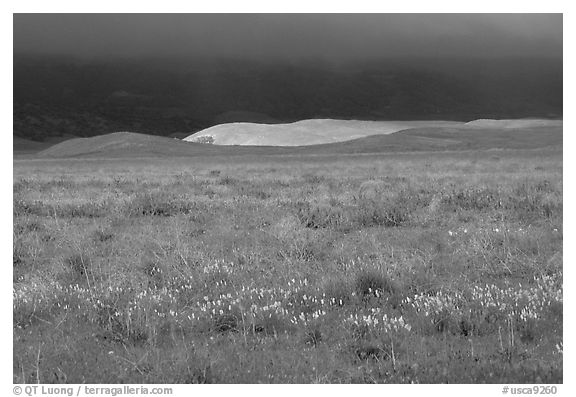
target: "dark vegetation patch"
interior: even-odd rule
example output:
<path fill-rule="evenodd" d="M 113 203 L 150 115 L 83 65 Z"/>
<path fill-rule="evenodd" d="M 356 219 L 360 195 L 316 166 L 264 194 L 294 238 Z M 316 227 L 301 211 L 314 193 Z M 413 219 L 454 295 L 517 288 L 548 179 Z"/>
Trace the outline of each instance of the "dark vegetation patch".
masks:
<path fill-rule="evenodd" d="M 356 274 L 354 283 L 357 294 L 362 297 L 369 297 L 373 296 L 378 297 L 385 295 L 394 295 L 398 290 L 398 286 L 386 275 L 381 272 L 374 269 L 364 269 Z"/>
<path fill-rule="evenodd" d="M 101 243 L 105 243 L 113 239 L 114 237 L 114 233 L 107 231 L 98 229 L 94 231 L 93 235 L 95 240 Z"/>
<path fill-rule="evenodd" d="M 188 214 L 193 211 L 196 204 L 185 196 L 179 196 L 167 191 L 148 191 L 150 192 L 138 193 L 135 195 L 125 204 L 124 211 L 131 216 L 172 216 L 180 214 Z"/>
<path fill-rule="evenodd" d="M 105 203 L 83 202 L 78 203 L 72 202 L 71 203 L 59 202 L 48 204 L 38 200 L 29 201 L 20 199 L 16 199 L 14 203 L 13 210 L 15 216 L 28 215 L 32 215 L 41 217 L 64 218 L 98 218 L 106 216 L 109 206 Z"/>

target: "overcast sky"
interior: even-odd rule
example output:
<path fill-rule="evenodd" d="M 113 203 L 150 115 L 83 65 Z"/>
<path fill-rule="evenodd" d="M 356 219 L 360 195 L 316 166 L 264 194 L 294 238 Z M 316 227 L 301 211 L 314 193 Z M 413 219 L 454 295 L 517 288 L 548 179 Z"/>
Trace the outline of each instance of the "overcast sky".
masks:
<path fill-rule="evenodd" d="M 435 56 L 493 57 L 508 56 L 537 56 L 562 57 L 562 14 L 556 14 L 14 14 L 14 52 L 65 54 L 91 57 L 173 56 L 219 56 L 267 59 L 297 59 L 310 57 L 331 60 L 365 59 L 370 57 Z"/>

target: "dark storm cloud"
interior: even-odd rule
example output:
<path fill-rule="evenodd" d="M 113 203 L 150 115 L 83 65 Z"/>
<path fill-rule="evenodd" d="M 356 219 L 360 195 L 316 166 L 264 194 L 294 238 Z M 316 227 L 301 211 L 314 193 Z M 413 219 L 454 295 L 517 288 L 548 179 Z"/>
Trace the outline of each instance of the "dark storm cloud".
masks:
<path fill-rule="evenodd" d="M 222 56 L 258 58 L 297 58 L 350 59 L 371 57 L 434 56 L 461 56 L 496 57 L 509 55 L 562 57 L 562 14 L 14 14 L 14 52 L 67 54 L 92 57 L 107 56 Z"/>

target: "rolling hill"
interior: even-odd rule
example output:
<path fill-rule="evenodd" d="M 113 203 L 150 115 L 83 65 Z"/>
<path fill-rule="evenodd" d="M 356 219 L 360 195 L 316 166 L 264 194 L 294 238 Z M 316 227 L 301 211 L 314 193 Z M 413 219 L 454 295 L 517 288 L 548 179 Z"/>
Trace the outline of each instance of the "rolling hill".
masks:
<path fill-rule="evenodd" d="M 414 128 L 387 135 L 374 135 L 344 142 L 303 147 L 298 148 L 300 153 L 327 154 L 376 153 L 426 151 L 461 150 L 514 149 L 534 149 L 548 147 L 562 147 L 563 136 L 561 127 L 536 127 L 520 129 L 506 129 L 496 128 L 472 129 L 464 127 L 448 128 L 433 127 L 431 128 Z"/>
<path fill-rule="evenodd" d="M 86 138 L 78 138 L 65 141 L 60 143 L 40 152 L 38 156 L 45 157 L 69 157 L 101 155 L 115 157 L 120 156 L 127 157 L 147 155 L 158 156 L 185 156 L 193 153 L 198 144 L 188 144 L 176 139 L 129 132 L 117 132 L 109 134 Z M 200 150 L 205 149 L 201 146 Z"/>
<path fill-rule="evenodd" d="M 209 142 L 218 145 L 267 146 L 301 146 L 322 144 L 346 141 L 372 135 L 389 134 L 412 128 L 423 127 L 454 127 L 463 125 L 465 123 L 452 121 L 367 121 L 323 119 L 310 119 L 292 123 L 280 124 L 234 123 L 221 124 L 201 131 L 183 139 L 190 142 Z"/>
<path fill-rule="evenodd" d="M 27 153 L 35 153 L 39 151 L 43 150 L 51 146 L 51 143 L 41 142 L 35 141 L 15 136 L 13 139 L 13 152 L 16 153 L 26 154 Z"/>
<path fill-rule="evenodd" d="M 284 153 L 289 148 L 277 147 L 230 147 L 188 142 L 179 139 L 131 132 L 117 132 L 109 134 L 86 138 L 76 138 L 55 145 L 38 153 L 38 157 L 49 158 L 90 157 L 107 157 L 118 158 L 123 157 L 127 158 L 134 157 L 170 157 L 216 155 L 222 155 Z"/>
<path fill-rule="evenodd" d="M 267 146 L 300 146 L 317 145 L 347 141 L 374 135 L 388 135 L 405 130 L 430 128 L 459 129 L 466 131 L 470 130 L 477 134 L 481 134 L 485 131 L 542 128 L 562 128 L 562 120 L 528 119 L 513 120 L 509 119 L 501 120 L 483 119 L 466 123 L 453 121 L 369 121 L 322 119 L 313 119 L 284 124 L 228 123 L 215 126 L 186 137 L 183 139 L 190 142 L 211 143 L 218 145 Z"/>
<path fill-rule="evenodd" d="M 480 119 L 465 123 L 465 126 L 471 128 L 488 128 L 519 129 L 523 128 L 546 127 L 562 127 L 564 121 L 560 120 L 540 119 L 503 119 L 499 120 L 491 119 Z"/>
<path fill-rule="evenodd" d="M 74 157 L 164 157 L 224 155 L 225 156 L 246 155 L 332 155 L 362 153 L 384 153 L 422 151 L 465 150 L 508 149 L 533 149 L 545 147 L 562 147 L 563 140 L 562 126 L 536 126 L 524 128 L 472 128 L 462 125 L 413 128 L 387 134 L 376 134 L 346 141 L 303 146 L 240 146 L 204 144 L 163 137 L 127 132 L 120 132 L 88 138 L 77 138 L 60 143 L 38 153 L 39 157 L 61 158 Z"/>

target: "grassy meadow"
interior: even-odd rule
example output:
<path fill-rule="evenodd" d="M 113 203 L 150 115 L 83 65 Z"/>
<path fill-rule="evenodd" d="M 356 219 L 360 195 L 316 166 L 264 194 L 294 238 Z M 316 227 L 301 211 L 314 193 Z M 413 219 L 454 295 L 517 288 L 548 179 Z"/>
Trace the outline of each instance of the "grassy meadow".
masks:
<path fill-rule="evenodd" d="M 13 205 L 13 379 L 15 383 L 559 383 L 563 382 L 562 149 L 543 149 L 330 156 L 259 156 L 174 158 L 45 160 L 30 158 L 14 158 Z"/>

